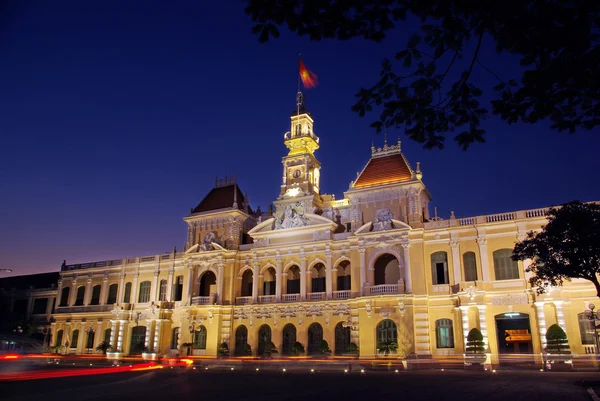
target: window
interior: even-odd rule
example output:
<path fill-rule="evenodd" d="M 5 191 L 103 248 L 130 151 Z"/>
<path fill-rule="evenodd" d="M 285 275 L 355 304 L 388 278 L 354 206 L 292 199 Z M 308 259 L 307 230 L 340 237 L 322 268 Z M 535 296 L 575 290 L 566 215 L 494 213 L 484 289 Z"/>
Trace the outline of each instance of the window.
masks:
<path fill-rule="evenodd" d="M 76 329 L 72 331 L 72 333 L 70 347 L 71 348 L 76 348 L 77 346 L 79 334 L 79 330 L 77 329 Z"/>
<path fill-rule="evenodd" d="M 94 333 L 93 331 L 88 333 L 87 338 L 86 348 L 89 350 L 89 349 L 93 348 L 94 341 L 95 337 L 95 331 Z"/>
<path fill-rule="evenodd" d="M 464 281 L 477 281 L 477 275 L 476 256 L 474 252 L 465 252 L 463 255 L 464 277 Z"/>
<path fill-rule="evenodd" d="M 63 334 L 63 330 L 61 329 L 56 332 L 56 337 L 55 346 L 59 346 L 62 345 Z"/>
<path fill-rule="evenodd" d="M 127 282 L 125 286 L 124 294 L 123 303 L 130 303 L 131 301 L 131 292 L 132 284 L 131 282 Z"/>
<path fill-rule="evenodd" d="M 173 290 L 173 300 L 176 301 L 181 301 L 182 299 L 183 285 L 183 276 L 177 276 L 175 282 Z"/>
<path fill-rule="evenodd" d="M 386 319 L 379 323 L 377 327 L 377 345 L 384 344 L 397 341 L 397 327 L 395 323 L 390 319 Z"/>
<path fill-rule="evenodd" d="M 60 306 L 68 306 L 70 291 L 70 287 L 64 287 L 61 292 L 61 299 L 59 307 Z"/>
<path fill-rule="evenodd" d="M 141 303 L 145 303 L 150 301 L 150 296 L 151 282 L 149 281 L 144 281 L 140 283 L 139 290 L 138 302 Z"/>
<path fill-rule="evenodd" d="M 293 266 L 289 268 L 287 273 L 286 294 L 300 294 L 300 270 L 297 266 Z"/>
<path fill-rule="evenodd" d="M 106 342 L 106 343 L 111 345 L 113 344 L 110 344 L 111 340 L 111 329 L 109 328 L 104 331 L 104 340 L 102 341 Z"/>
<path fill-rule="evenodd" d="M 322 263 L 318 263 L 312 267 L 312 278 L 311 280 L 312 290 L 313 293 L 326 292 L 326 286 L 325 267 Z"/>
<path fill-rule="evenodd" d="M 437 348 L 454 348 L 453 333 L 453 327 L 452 320 L 448 319 L 441 319 L 436 321 L 436 338 Z"/>
<path fill-rule="evenodd" d="M 178 327 L 177 327 L 172 330 L 172 335 L 171 340 L 170 349 L 178 349 L 178 345 L 180 328 Z"/>
<path fill-rule="evenodd" d="M 92 294 L 90 302 L 90 305 L 99 305 L 100 301 L 101 286 L 99 285 L 97 285 L 92 288 Z"/>
<path fill-rule="evenodd" d="M 206 343 L 207 331 L 205 327 L 206 326 L 200 326 L 199 330 L 194 332 L 193 343 L 193 348 L 196 349 L 200 349 L 205 350 L 206 348 Z"/>
<path fill-rule="evenodd" d="M 517 262 L 511 259 L 512 251 L 511 249 L 501 249 L 493 252 L 493 256 L 495 276 L 495 280 L 500 280 L 519 279 L 519 275 L 518 266 Z"/>
<path fill-rule="evenodd" d="M 297 136 L 301 135 L 301 126 L 302 125 L 298 124 L 296 126 L 295 132 L 295 136 Z"/>
<path fill-rule="evenodd" d="M 84 286 L 80 286 L 77 290 L 76 297 L 75 306 L 82 306 L 84 301 L 85 292 L 85 288 Z"/>
<path fill-rule="evenodd" d="M 115 304 L 117 301 L 118 285 L 115 283 L 109 286 L 107 302 L 107 304 Z"/>
<path fill-rule="evenodd" d="M 578 316 L 579 326 L 581 341 L 582 345 L 595 344 L 594 337 L 594 320 L 590 320 L 590 319 L 586 317 L 584 313 L 579 313 Z"/>
<path fill-rule="evenodd" d="M 164 280 L 164 279 L 160 281 L 159 300 L 160 301 L 166 301 L 167 284 L 167 280 Z"/>
<path fill-rule="evenodd" d="M 448 271 L 448 262 L 447 253 L 443 251 L 433 253 L 431 256 L 432 274 L 432 281 L 434 285 L 449 284 Z"/>
<path fill-rule="evenodd" d="M 338 264 L 337 271 L 337 291 L 350 290 L 351 288 L 351 266 L 349 261 L 345 260 Z"/>
<path fill-rule="evenodd" d="M 32 313 L 35 314 L 46 314 L 46 312 L 48 304 L 48 298 L 35 298 L 33 304 L 33 309 Z"/>

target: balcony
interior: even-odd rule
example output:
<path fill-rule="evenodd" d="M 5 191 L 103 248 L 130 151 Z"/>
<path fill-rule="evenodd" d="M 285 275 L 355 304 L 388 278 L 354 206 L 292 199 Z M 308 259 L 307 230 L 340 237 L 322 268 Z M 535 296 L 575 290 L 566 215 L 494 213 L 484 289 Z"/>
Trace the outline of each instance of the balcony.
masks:
<path fill-rule="evenodd" d="M 312 301 L 316 301 L 325 300 L 326 298 L 326 293 L 324 292 L 315 292 L 311 293 L 308 293 L 307 296 L 307 300 Z"/>
<path fill-rule="evenodd" d="M 282 302 L 295 302 L 299 301 L 300 297 L 300 294 L 286 294 L 282 296 Z"/>
<path fill-rule="evenodd" d="M 342 290 L 338 291 L 334 291 L 333 294 L 333 299 L 337 299 L 340 300 L 345 299 L 349 299 L 350 297 L 350 290 Z"/>
<path fill-rule="evenodd" d="M 88 305 L 86 306 L 60 306 L 55 308 L 55 313 L 86 313 L 103 312 L 107 312 L 113 309 L 115 305 Z"/>
<path fill-rule="evenodd" d="M 371 286 L 369 289 L 369 294 L 372 295 L 393 294 L 398 294 L 399 285 L 397 284 L 381 284 L 383 285 L 379 285 Z"/>
<path fill-rule="evenodd" d="M 259 303 L 263 304 L 266 303 L 274 303 L 276 299 L 275 295 L 261 295 L 263 296 L 259 296 L 258 299 Z"/>
<path fill-rule="evenodd" d="M 242 297 L 237 297 L 236 300 L 236 304 L 239 305 L 244 305 L 252 303 L 252 297 L 250 296 L 244 296 Z"/>
<path fill-rule="evenodd" d="M 212 304 L 211 300 L 211 296 L 195 296 L 197 297 L 192 297 L 191 305 L 208 305 Z"/>

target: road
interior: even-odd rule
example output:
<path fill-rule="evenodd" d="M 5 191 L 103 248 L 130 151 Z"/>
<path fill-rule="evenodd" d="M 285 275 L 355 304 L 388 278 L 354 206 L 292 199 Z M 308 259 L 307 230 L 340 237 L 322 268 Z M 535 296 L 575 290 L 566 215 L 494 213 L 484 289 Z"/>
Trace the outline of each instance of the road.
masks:
<path fill-rule="evenodd" d="M 118 400 L 171 401 L 207 399 L 212 400 L 225 399 L 229 401 L 246 400 L 331 400 L 360 401 L 377 399 L 418 400 L 465 400 L 506 401 L 591 400 L 586 388 L 600 384 L 600 373 L 504 372 L 492 373 L 467 371 L 383 372 L 354 373 L 346 374 L 342 372 L 244 372 L 192 370 L 175 368 L 143 372 L 134 372 L 105 375 L 0 383 L 0 396 L 3 401 L 18 401 L 40 399 L 45 401 L 56 400 Z"/>

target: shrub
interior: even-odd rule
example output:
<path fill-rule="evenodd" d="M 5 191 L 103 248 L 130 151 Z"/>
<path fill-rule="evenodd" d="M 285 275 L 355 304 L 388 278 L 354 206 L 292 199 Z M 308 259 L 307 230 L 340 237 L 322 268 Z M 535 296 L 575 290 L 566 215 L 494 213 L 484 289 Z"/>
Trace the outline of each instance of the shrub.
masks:
<path fill-rule="evenodd" d="M 331 349 L 330 349 L 327 341 L 325 340 L 321 340 L 318 350 L 321 354 L 326 354 L 331 353 Z"/>
<path fill-rule="evenodd" d="M 566 353 L 570 353 L 568 343 L 567 336 L 563 329 L 556 324 L 552 324 L 548 329 L 546 333 L 547 346 L 546 349 L 548 353 L 557 354 Z"/>
<path fill-rule="evenodd" d="M 269 342 L 265 347 L 265 355 L 269 356 L 273 354 L 278 354 L 278 352 L 277 348 L 273 342 Z"/>
<path fill-rule="evenodd" d="M 292 348 L 293 353 L 296 357 L 305 353 L 305 349 L 302 343 L 298 342 L 295 342 Z"/>
<path fill-rule="evenodd" d="M 479 329 L 474 328 L 469 331 L 467 338 L 466 351 L 468 353 L 483 353 L 485 350 L 485 343 L 483 340 L 483 336 Z"/>
<path fill-rule="evenodd" d="M 103 341 L 94 349 L 104 354 L 112 347 L 108 342 L 104 341 Z"/>
<path fill-rule="evenodd" d="M 228 356 L 229 354 L 229 348 L 227 343 L 225 342 L 224 342 L 220 344 L 217 351 L 218 351 L 218 355 L 223 357 L 224 356 Z"/>
<path fill-rule="evenodd" d="M 251 356 L 252 354 L 252 348 L 250 344 L 246 343 L 247 344 L 244 344 L 243 354 L 246 356 Z"/>
<path fill-rule="evenodd" d="M 378 342 L 377 347 L 378 352 L 383 354 L 386 355 L 392 354 L 397 352 L 398 346 L 397 342 L 393 341 L 387 341 L 383 342 Z"/>
<path fill-rule="evenodd" d="M 359 348 L 356 343 L 352 342 L 348 345 L 347 350 L 348 353 L 357 354 L 359 353 Z"/>

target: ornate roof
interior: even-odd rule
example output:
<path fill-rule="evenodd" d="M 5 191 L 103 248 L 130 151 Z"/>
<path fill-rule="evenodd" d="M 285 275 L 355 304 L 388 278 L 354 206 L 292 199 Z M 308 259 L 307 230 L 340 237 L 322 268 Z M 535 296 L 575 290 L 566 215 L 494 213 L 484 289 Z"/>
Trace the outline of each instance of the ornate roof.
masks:
<path fill-rule="evenodd" d="M 240 188 L 234 180 L 218 180 L 215 186 L 191 212 L 193 214 L 219 210 L 222 209 L 235 209 L 243 211 L 250 214 L 252 213 L 251 209 L 243 193 Z"/>
<path fill-rule="evenodd" d="M 372 147 L 372 154 L 371 158 L 354 183 L 352 188 L 362 188 L 393 183 L 405 182 L 414 178 L 414 172 L 401 151 L 400 141 L 397 145 L 388 146 L 386 143 L 383 148 L 377 148 Z"/>

